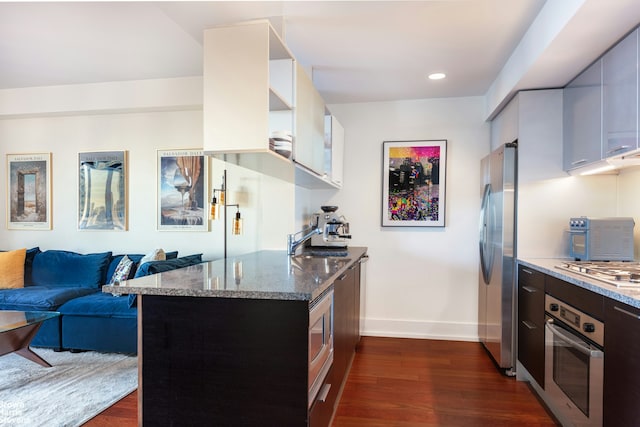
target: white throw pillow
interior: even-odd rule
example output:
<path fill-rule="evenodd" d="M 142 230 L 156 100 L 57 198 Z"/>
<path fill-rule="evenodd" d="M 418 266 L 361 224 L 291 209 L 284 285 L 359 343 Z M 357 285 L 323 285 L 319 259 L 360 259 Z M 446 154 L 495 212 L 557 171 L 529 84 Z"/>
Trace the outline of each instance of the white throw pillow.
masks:
<path fill-rule="evenodd" d="M 161 249 L 156 249 L 153 251 L 145 255 L 140 261 L 138 265 L 139 266 L 147 262 L 153 261 L 157 261 L 166 260 L 166 255 L 163 249 L 159 248 Z"/>

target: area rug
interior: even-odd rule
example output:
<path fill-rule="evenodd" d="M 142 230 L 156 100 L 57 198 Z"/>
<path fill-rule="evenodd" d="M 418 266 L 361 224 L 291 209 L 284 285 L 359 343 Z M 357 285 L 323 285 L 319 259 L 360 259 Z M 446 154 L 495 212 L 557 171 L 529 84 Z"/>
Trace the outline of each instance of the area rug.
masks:
<path fill-rule="evenodd" d="M 137 357 L 117 354 L 106 354 L 95 352 L 72 353 L 68 352 L 56 352 L 46 349 L 32 349 L 51 364 L 52 368 L 46 368 L 25 359 L 15 354 L 11 354 L 0 357 L 0 426 L 39 426 L 56 427 L 79 426 L 137 388 Z"/>

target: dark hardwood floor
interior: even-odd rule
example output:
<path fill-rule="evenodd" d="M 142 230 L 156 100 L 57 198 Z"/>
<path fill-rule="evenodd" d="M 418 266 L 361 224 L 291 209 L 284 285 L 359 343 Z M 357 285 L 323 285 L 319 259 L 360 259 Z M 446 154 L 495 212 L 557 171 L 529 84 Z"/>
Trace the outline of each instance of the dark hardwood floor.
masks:
<path fill-rule="evenodd" d="M 557 426 L 527 384 L 505 376 L 500 373 L 479 343 L 446 341 L 369 337 L 363 337 L 358 348 L 332 427 L 364 426 L 368 427 L 445 426 L 449 427 L 498 426 Z M 90 427 L 137 426 L 137 395 L 135 391 L 84 425 Z"/>

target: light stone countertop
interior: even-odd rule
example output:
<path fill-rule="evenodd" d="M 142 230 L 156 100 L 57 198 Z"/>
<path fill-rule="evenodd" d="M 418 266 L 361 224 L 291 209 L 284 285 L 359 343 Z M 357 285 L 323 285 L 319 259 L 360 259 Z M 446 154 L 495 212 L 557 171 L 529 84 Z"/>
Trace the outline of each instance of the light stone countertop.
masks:
<path fill-rule="evenodd" d="M 368 252 L 366 247 L 349 247 L 346 256 L 301 256 L 291 257 L 284 251 L 263 251 L 207 262 L 192 266 L 125 281 L 116 286 L 107 285 L 102 288 L 103 292 L 119 295 L 133 294 L 148 295 L 261 299 L 294 300 L 312 300 L 319 296 L 352 265 Z"/>
<path fill-rule="evenodd" d="M 640 308 L 640 283 L 637 288 L 622 287 L 618 287 L 599 280 L 583 276 L 579 274 L 555 267 L 568 259 L 518 259 L 518 263 L 524 266 L 527 266 L 567 282 L 610 298 L 617 301 L 625 303 L 636 308 Z"/>

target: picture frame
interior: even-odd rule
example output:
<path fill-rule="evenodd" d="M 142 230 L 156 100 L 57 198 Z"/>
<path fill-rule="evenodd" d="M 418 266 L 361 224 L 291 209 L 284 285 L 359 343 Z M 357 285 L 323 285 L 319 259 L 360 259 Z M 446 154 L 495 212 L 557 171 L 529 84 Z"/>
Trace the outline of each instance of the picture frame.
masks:
<path fill-rule="evenodd" d="M 52 154 L 43 153 L 7 154 L 7 229 L 14 230 L 52 230 L 51 169 Z"/>
<path fill-rule="evenodd" d="M 413 140 L 411 141 L 383 141 L 383 185 L 381 209 L 383 227 L 445 227 L 447 140 Z"/>
<path fill-rule="evenodd" d="M 209 231 L 208 210 L 208 168 L 209 162 L 202 149 L 175 149 L 171 150 L 157 150 L 157 230 L 162 231 Z"/>
<path fill-rule="evenodd" d="M 78 230 L 83 231 L 128 231 L 128 199 L 127 188 L 128 174 L 127 165 L 128 155 L 127 151 L 100 151 L 98 152 L 79 152 L 78 157 Z"/>

